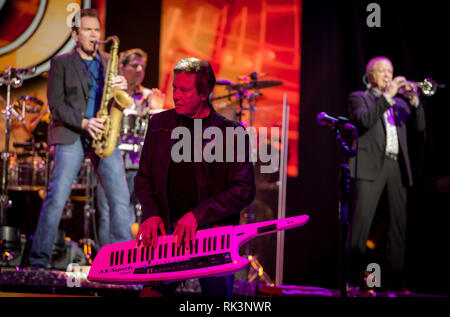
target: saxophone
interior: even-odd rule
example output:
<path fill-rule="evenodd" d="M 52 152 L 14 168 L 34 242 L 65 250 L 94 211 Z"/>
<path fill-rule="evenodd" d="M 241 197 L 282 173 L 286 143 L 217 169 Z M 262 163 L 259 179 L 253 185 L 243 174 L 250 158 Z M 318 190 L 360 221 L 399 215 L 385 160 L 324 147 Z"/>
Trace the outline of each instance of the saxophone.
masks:
<path fill-rule="evenodd" d="M 118 71 L 118 58 L 119 38 L 116 36 L 110 36 L 104 41 L 98 41 L 98 43 L 106 43 L 110 41 L 113 42 L 110 51 L 111 56 L 108 63 L 105 75 L 105 82 L 100 107 L 97 113 L 96 117 L 105 120 L 103 133 L 96 133 L 97 140 L 93 140 L 93 146 L 97 155 L 102 158 L 105 158 L 111 155 L 115 149 L 120 129 L 123 110 L 133 104 L 134 100 L 126 91 L 115 89 L 111 86 L 113 76 L 116 76 Z M 115 102 L 111 105 L 113 98 Z"/>

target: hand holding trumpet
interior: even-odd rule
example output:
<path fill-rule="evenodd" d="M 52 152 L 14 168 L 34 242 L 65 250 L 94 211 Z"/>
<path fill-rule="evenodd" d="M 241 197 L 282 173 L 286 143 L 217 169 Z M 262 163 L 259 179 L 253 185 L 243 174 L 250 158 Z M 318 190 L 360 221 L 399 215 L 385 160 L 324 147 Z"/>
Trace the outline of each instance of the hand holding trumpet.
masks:
<path fill-rule="evenodd" d="M 416 83 L 411 82 L 407 81 L 405 77 L 401 76 L 397 76 L 389 83 L 385 92 L 387 96 L 392 98 L 399 93 L 403 95 L 409 99 L 411 105 L 417 106 L 419 102 L 418 98 L 419 94 Z"/>

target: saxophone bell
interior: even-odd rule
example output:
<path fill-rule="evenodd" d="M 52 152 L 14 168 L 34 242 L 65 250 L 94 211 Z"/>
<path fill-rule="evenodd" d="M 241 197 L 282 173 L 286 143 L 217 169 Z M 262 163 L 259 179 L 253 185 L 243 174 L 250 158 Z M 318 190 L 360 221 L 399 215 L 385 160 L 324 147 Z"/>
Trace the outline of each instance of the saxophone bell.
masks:
<path fill-rule="evenodd" d="M 116 104 L 114 105 L 117 107 L 122 111 L 130 106 L 134 103 L 134 99 L 125 91 L 117 89 L 114 90 L 114 95 L 113 97 Z"/>

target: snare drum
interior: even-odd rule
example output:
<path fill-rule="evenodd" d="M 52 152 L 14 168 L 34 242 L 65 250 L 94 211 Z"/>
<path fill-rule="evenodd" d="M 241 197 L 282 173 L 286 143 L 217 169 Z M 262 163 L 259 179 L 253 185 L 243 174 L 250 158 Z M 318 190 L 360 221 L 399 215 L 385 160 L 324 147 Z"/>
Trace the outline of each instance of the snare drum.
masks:
<path fill-rule="evenodd" d="M 143 139 L 144 141 L 147 130 L 149 121 L 153 115 L 154 115 L 163 111 L 165 110 L 163 109 L 151 109 L 147 111 L 145 115 L 139 117 L 136 132 L 137 130 L 137 135 L 136 135 L 143 143 Z"/>
<path fill-rule="evenodd" d="M 129 136 L 136 135 L 138 126 L 138 122 L 139 118 L 138 114 L 136 110 L 129 109 L 125 109 L 123 113 L 123 116 L 121 122 L 121 126 L 120 135 L 123 136 Z"/>
<path fill-rule="evenodd" d="M 11 157 L 8 172 L 8 188 L 11 190 L 23 191 L 32 190 L 38 190 L 44 188 L 46 185 L 47 178 L 46 177 L 47 168 L 46 161 L 42 157 L 38 156 L 28 156 L 17 159 Z"/>
<path fill-rule="evenodd" d="M 147 130 L 149 118 L 149 117 L 148 113 L 147 115 L 139 117 L 137 122 L 136 137 L 143 140 L 145 137 L 146 132 Z"/>

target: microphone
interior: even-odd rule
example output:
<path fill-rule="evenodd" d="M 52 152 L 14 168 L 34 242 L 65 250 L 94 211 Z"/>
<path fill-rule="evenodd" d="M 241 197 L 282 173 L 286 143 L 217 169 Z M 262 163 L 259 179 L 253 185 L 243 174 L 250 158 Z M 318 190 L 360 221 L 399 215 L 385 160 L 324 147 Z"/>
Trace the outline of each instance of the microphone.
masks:
<path fill-rule="evenodd" d="M 322 112 L 317 115 L 317 122 L 319 125 L 326 126 L 324 125 L 334 128 L 343 128 L 347 130 L 354 130 L 355 128 L 351 123 L 350 125 L 350 121 L 348 118 L 340 116 L 336 118 L 331 116 L 330 116 L 324 112 Z"/>

